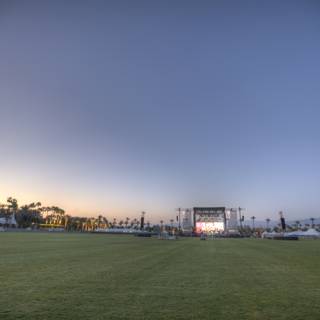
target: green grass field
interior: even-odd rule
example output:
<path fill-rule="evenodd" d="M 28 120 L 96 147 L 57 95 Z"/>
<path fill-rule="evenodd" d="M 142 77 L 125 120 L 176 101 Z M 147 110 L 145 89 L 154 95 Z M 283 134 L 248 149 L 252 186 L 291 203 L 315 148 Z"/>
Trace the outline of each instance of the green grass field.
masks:
<path fill-rule="evenodd" d="M 232 239 L 200 241 L 196 239 L 181 239 L 177 241 L 168 241 L 119 235 L 20 233 L 0 233 L 0 319 L 306 319 L 320 319 L 320 241 L 284 241 L 241 239 Z"/>

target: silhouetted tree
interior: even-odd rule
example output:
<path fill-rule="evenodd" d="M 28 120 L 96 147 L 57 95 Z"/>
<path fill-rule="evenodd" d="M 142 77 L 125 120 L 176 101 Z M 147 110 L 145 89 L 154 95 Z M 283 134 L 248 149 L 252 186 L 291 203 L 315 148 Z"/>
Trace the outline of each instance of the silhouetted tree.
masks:
<path fill-rule="evenodd" d="M 271 220 L 268 218 L 266 220 L 266 229 L 269 230 L 269 224 Z"/>
<path fill-rule="evenodd" d="M 254 230 L 255 229 L 255 225 L 254 222 L 256 218 L 257 217 L 253 216 L 251 217 L 252 221 L 252 229 Z"/>
<path fill-rule="evenodd" d="M 315 218 L 310 218 L 311 222 L 311 228 L 314 228 L 314 224 Z"/>

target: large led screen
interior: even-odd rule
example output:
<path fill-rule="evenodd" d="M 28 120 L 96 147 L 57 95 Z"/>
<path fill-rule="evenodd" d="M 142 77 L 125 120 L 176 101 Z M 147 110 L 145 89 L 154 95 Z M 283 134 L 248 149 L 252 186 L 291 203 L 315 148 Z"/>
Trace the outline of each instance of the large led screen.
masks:
<path fill-rule="evenodd" d="M 208 233 L 214 232 L 215 233 L 224 231 L 224 223 L 222 222 L 196 222 L 196 232 L 199 233 L 203 232 Z"/>

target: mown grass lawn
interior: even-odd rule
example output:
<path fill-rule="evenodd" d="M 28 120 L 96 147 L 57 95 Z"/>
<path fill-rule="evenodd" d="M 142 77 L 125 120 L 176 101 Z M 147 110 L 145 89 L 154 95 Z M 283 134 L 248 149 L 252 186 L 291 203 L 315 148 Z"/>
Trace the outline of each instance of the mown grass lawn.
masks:
<path fill-rule="evenodd" d="M 177 241 L 168 241 L 119 235 L 22 233 L 0 233 L 0 319 L 306 319 L 320 319 L 320 241 L 284 241 L 240 239 L 201 241 L 197 239 L 181 239 Z"/>

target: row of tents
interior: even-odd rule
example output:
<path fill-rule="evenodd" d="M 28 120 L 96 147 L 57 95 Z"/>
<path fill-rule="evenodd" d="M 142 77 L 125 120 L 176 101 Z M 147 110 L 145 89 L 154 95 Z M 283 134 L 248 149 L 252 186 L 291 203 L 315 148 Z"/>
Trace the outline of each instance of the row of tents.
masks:
<path fill-rule="evenodd" d="M 285 237 L 291 237 L 306 238 L 310 238 L 314 239 L 316 238 L 320 238 L 320 232 L 312 228 L 306 231 L 296 230 L 298 231 L 288 232 L 283 233 L 285 234 L 281 234 L 274 232 L 269 233 L 267 232 L 263 232 L 262 234 L 262 238 L 273 238 L 278 236 L 281 235 Z"/>

